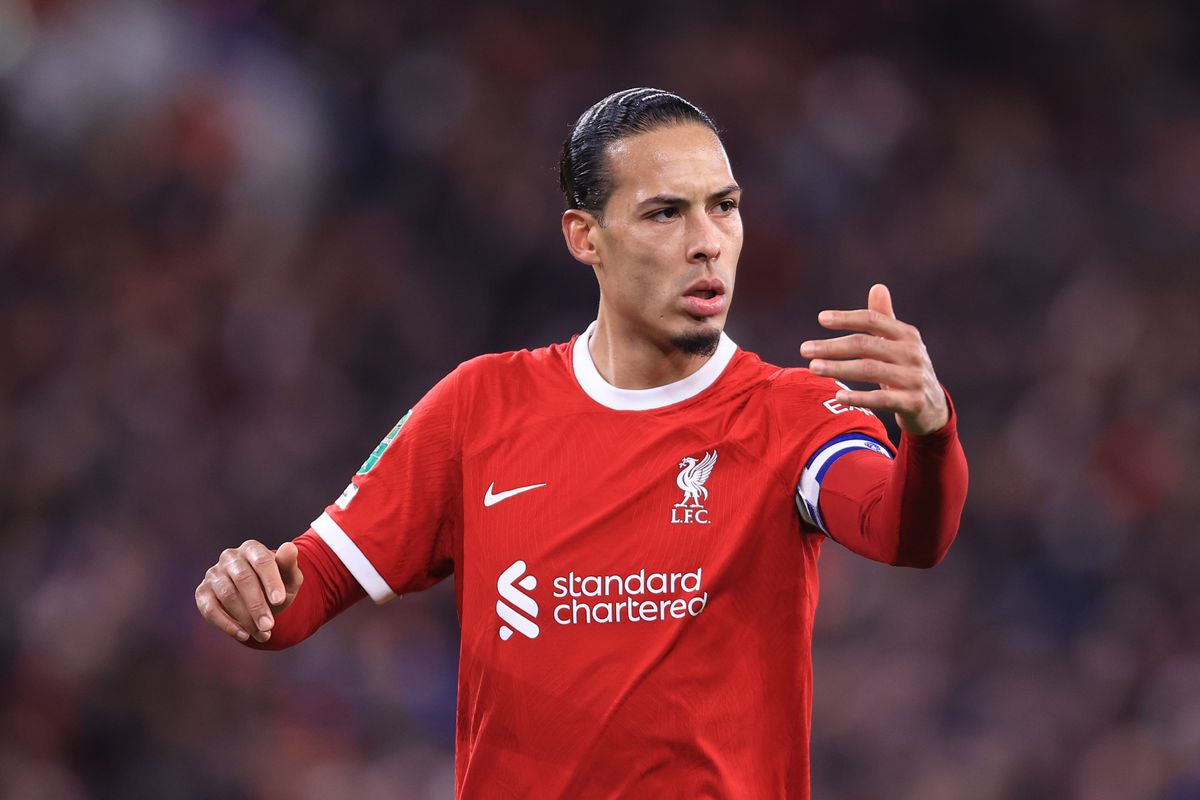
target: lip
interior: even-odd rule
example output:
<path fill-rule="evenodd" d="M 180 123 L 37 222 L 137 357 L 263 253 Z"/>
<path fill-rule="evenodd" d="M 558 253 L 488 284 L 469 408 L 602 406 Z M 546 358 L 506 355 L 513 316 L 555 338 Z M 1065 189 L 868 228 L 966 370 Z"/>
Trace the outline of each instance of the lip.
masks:
<path fill-rule="evenodd" d="M 698 317 L 709 317 L 717 315 L 725 308 L 727 299 L 725 286 L 720 279 L 710 278 L 704 278 L 696 281 L 687 288 L 682 297 L 684 308 L 692 315 Z M 710 298 L 699 297 L 696 293 L 706 291 L 714 291 L 714 296 Z"/>

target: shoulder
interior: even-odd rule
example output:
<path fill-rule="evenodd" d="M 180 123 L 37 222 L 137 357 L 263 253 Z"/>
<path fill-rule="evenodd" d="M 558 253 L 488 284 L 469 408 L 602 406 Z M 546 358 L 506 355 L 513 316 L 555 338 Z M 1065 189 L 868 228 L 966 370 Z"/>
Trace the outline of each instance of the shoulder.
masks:
<path fill-rule="evenodd" d="M 464 361 L 435 384 L 412 409 L 413 421 L 419 428 L 439 424 L 448 425 L 458 437 L 481 426 L 485 429 L 514 414 L 514 410 L 530 408 L 539 396 L 557 396 L 557 386 L 563 382 L 561 376 L 564 344 L 534 349 L 485 354 Z"/>
<path fill-rule="evenodd" d="M 741 350 L 736 361 L 737 372 L 757 385 L 777 402 L 792 403 L 799 401 L 810 401 L 816 398 L 823 400 L 834 397 L 836 393 L 842 386 L 836 380 L 816 375 L 805 367 L 781 367 L 765 361 L 753 352 Z"/>
<path fill-rule="evenodd" d="M 804 367 L 777 368 L 769 379 L 769 384 L 772 391 L 781 398 L 794 397 L 811 397 L 817 395 L 825 397 L 833 397 L 842 386 L 836 381 L 827 377 L 819 376 Z"/>
<path fill-rule="evenodd" d="M 558 395 L 569 375 L 569 342 L 533 349 L 526 349 L 480 355 L 463 362 L 441 381 L 436 389 L 444 396 L 452 397 L 459 406 L 469 405 L 477 411 L 481 405 L 494 408 L 504 405 L 528 403 L 540 395 L 549 397 Z"/>
<path fill-rule="evenodd" d="M 480 355 L 463 362 L 448 376 L 457 382 L 476 384 L 499 378 L 509 381 L 525 376 L 535 377 L 539 374 L 546 374 L 561 370 L 564 365 L 569 363 L 570 342 L 531 349 L 525 349 Z"/>
<path fill-rule="evenodd" d="M 756 390 L 765 400 L 766 408 L 781 426 L 794 430 L 796 425 L 818 425 L 832 417 L 840 417 L 850 411 L 861 412 L 870 418 L 876 416 L 868 409 L 846 405 L 837 400 L 837 392 L 846 387 L 836 380 L 815 374 L 805 367 L 780 367 L 761 360 L 758 356 L 747 352 L 746 367 L 750 374 L 758 373 L 755 382 Z"/>

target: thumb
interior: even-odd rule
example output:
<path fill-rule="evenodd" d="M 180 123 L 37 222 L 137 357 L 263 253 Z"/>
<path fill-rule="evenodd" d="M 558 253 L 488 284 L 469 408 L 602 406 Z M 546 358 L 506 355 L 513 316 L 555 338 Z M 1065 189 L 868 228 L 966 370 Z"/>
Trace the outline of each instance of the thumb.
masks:
<path fill-rule="evenodd" d="M 275 554 L 275 559 L 287 592 L 290 595 L 295 594 L 304 579 L 298 564 L 298 549 L 294 542 L 288 541 L 281 545 Z"/>
<path fill-rule="evenodd" d="M 890 318 L 895 319 L 895 314 L 893 309 L 890 291 L 886 285 L 881 283 L 877 283 L 872 286 L 869 292 L 868 303 L 868 309 L 876 311 Z"/>

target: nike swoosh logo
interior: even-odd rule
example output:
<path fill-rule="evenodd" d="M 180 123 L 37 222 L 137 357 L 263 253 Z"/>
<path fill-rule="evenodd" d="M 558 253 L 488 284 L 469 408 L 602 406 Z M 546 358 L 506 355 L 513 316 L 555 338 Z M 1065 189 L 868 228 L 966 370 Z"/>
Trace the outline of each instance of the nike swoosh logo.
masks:
<path fill-rule="evenodd" d="M 497 493 L 494 493 L 494 481 L 488 488 L 484 498 L 484 506 L 489 507 L 521 493 L 548 485 L 544 483 L 529 485 L 508 490 Z"/>

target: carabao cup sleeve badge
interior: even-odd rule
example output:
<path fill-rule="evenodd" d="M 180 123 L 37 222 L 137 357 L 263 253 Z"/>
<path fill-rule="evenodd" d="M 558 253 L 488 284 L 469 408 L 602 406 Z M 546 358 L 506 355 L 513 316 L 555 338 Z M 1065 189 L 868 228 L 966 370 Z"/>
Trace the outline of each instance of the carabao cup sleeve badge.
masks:
<path fill-rule="evenodd" d="M 376 465 L 388 448 L 397 437 L 405 423 L 411 415 L 411 408 L 397 423 L 373 451 L 358 470 L 356 475 L 363 475 L 371 471 Z"/>

